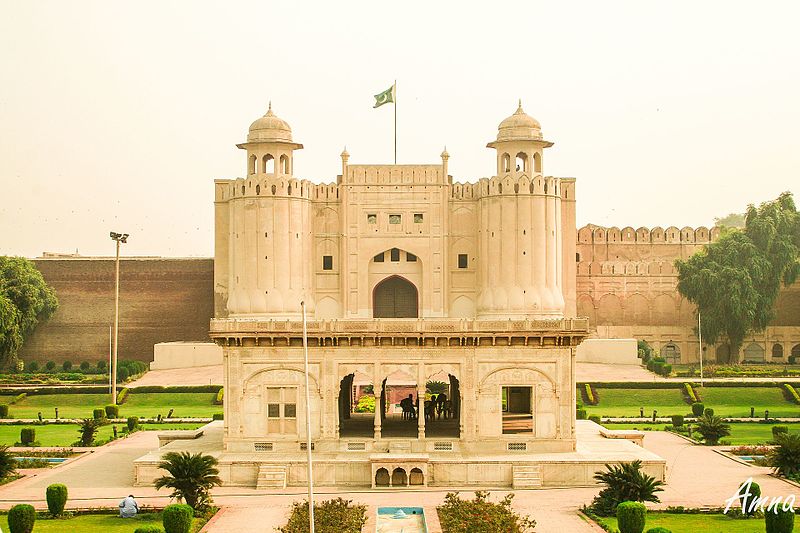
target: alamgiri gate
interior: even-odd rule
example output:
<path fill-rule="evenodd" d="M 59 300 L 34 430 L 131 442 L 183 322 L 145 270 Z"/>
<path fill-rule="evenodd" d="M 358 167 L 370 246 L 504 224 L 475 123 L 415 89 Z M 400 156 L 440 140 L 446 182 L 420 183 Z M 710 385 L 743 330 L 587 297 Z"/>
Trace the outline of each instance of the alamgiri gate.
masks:
<path fill-rule="evenodd" d="M 443 486 L 548 487 L 594 485 L 593 475 L 607 463 L 641 459 L 646 472 L 663 481 L 666 461 L 641 447 L 641 433 L 604 430 L 588 421 L 576 421 L 575 352 L 589 333 L 589 321 L 576 313 L 576 179 L 544 175 L 545 150 L 554 144 L 543 137 L 540 124 L 520 107 L 499 125 L 496 137 L 486 146 L 496 152 L 495 175 L 472 182 L 456 183 L 448 173 L 448 152 L 436 164 L 388 165 L 352 164 L 348 152 L 341 153 L 341 172 L 335 183 L 319 184 L 295 177 L 294 154 L 304 146 L 294 140 L 289 124 L 270 110 L 250 126 L 246 141 L 238 145 L 246 162 L 246 178 L 215 180 L 214 317 L 209 335 L 223 350 L 225 399 L 223 419 L 186 438 L 163 440 L 160 448 L 135 461 L 136 483 L 146 485 L 159 475 L 157 462 L 168 451 L 200 451 L 217 456 L 224 485 L 265 488 L 305 485 L 307 477 L 307 423 L 310 419 L 314 482 L 322 486 L 383 487 Z M 303 304 L 306 312 L 309 365 L 308 392 L 304 373 Z"/>

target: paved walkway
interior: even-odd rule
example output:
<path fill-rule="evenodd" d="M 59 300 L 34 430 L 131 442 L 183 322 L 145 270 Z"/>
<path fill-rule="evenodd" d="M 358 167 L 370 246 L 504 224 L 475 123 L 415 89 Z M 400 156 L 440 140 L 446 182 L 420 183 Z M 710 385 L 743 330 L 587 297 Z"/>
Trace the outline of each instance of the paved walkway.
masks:
<path fill-rule="evenodd" d="M 157 447 L 157 433 L 148 431 L 112 443 L 58 467 L 44 470 L 27 470 L 29 476 L 0 487 L 0 508 L 7 509 L 20 502 L 31 503 L 41 509 L 47 508 L 44 497 L 45 488 L 52 483 L 65 483 L 70 489 L 69 508 L 115 507 L 124 496 L 131 493 L 145 506 L 163 506 L 170 502 L 166 491 L 157 491 L 151 487 L 134 487 L 131 462 Z M 750 477 L 760 484 L 764 495 L 775 496 L 800 495 L 800 489 L 769 475 L 770 469 L 745 465 L 718 454 L 710 447 L 696 446 L 673 434 L 653 431 L 646 434 L 644 447 L 667 460 L 667 487 L 660 494 L 663 503 L 650 506 L 657 508 L 680 505 L 694 507 L 720 507 L 734 494 L 741 482 Z M 256 522 L 263 531 L 270 531 L 284 523 L 293 501 L 301 501 L 307 496 L 304 487 L 267 491 L 236 487 L 224 487 L 214 491 L 215 501 L 224 507 L 224 511 L 204 530 L 211 532 L 249 531 Z M 596 530 L 575 513 L 580 506 L 591 501 L 599 488 L 571 488 L 567 489 L 521 490 L 515 492 L 514 506 L 519 512 L 532 515 L 538 522 L 537 533 L 591 532 Z M 441 503 L 448 490 L 441 488 L 413 491 L 391 491 L 379 490 L 347 491 L 321 487 L 317 492 L 320 498 L 341 497 L 368 505 L 368 516 L 373 520 L 377 506 L 396 505 L 423 506 L 428 517 L 435 517 L 435 506 Z M 492 491 L 492 498 L 501 498 L 507 490 Z M 430 523 L 432 533 L 439 531 L 433 518 Z M 462 491 L 463 496 L 471 496 L 471 491 Z"/>
<path fill-rule="evenodd" d="M 127 387 L 152 386 L 175 386 L 198 385 L 223 385 L 223 372 L 222 365 L 210 365 L 197 367 L 148 371 L 140 378 L 127 385 Z"/>

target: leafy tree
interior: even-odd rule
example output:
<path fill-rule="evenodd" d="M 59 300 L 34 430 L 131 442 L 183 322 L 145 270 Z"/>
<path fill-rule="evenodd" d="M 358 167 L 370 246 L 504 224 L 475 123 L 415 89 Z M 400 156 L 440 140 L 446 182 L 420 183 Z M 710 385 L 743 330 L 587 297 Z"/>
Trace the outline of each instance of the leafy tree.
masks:
<path fill-rule="evenodd" d="M 526 533 L 534 530 L 536 522 L 528 516 L 521 516 L 514 512 L 512 505 L 514 494 L 509 494 L 497 503 L 488 501 L 489 491 L 476 491 L 474 500 L 463 500 L 458 497 L 458 493 L 446 493 L 444 504 L 437 508 L 439 517 L 443 531 L 450 533 L 493 533 L 497 532 L 516 533 Z"/>
<path fill-rule="evenodd" d="M 367 520 L 366 513 L 366 505 L 354 505 L 352 501 L 338 498 L 314 503 L 314 519 L 315 531 L 319 533 L 360 533 Z M 294 502 L 286 525 L 276 529 L 281 533 L 305 533 L 309 532 L 308 500 L 300 502 Z"/>
<path fill-rule="evenodd" d="M 0 363 L 4 363 L 15 356 L 27 337 L 33 332 L 39 322 L 47 320 L 57 309 L 58 303 L 54 290 L 49 286 L 31 261 L 20 257 L 0 256 Z"/>
<path fill-rule="evenodd" d="M 702 416 L 697 418 L 697 431 L 701 434 L 708 445 L 717 445 L 722 437 L 730 435 L 730 426 L 726 424 L 723 418 L 712 413 L 706 412 Z"/>
<path fill-rule="evenodd" d="M 791 194 L 787 191 L 773 201 L 764 203 L 757 207 L 750 205 L 747 210 L 744 229 L 726 231 L 717 241 L 706 246 L 686 261 L 676 260 L 679 293 L 697 306 L 702 315 L 702 336 L 708 343 L 716 343 L 721 337 L 728 340 L 731 354 L 737 354 L 748 331 L 762 331 L 774 317 L 774 306 L 781 284 L 789 285 L 795 281 L 800 273 L 800 218 Z"/>
<path fill-rule="evenodd" d="M 786 435 L 782 433 L 775 436 L 777 446 L 771 450 L 768 456 L 769 463 L 777 474 L 790 478 L 797 478 L 800 474 L 800 434 L 791 433 Z"/>
<path fill-rule="evenodd" d="M 594 475 L 594 479 L 607 486 L 593 499 L 592 508 L 596 514 L 603 516 L 611 516 L 615 514 L 617 506 L 624 501 L 641 502 L 657 502 L 661 501 L 655 493 L 662 490 L 664 483 L 646 474 L 641 471 L 642 463 L 639 459 L 635 461 L 613 465 L 605 464 L 607 472 L 598 472 Z"/>
<path fill-rule="evenodd" d="M 153 482 L 156 489 L 166 487 L 174 490 L 170 496 L 178 498 L 196 510 L 205 510 L 213 503 L 210 493 L 210 489 L 221 484 L 221 480 L 218 476 L 219 472 L 216 466 L 218 462 L 214 457 L 200 453 L 194 454 L 187 452 L 169 452 L 163 455 L 163 459 L 158 466 L 170 474 L 158 478 Z"/>
<path fill-rule="evenodd" d="M 740 229 L 745 227 L 745 214 L 741 213 L 731 213 L 723 217 L 715 217 L 714 222 L 715 226 L 727 228 L 733 228 Z"/>
<path fill-rule="evenodd" d="M 4 446 L 0 446 L 0 480 L 1 480 L 14 474 L 15 472 L 16 462 L 13 456 L 8 450 L 8 446 L 2 445 Z"/>

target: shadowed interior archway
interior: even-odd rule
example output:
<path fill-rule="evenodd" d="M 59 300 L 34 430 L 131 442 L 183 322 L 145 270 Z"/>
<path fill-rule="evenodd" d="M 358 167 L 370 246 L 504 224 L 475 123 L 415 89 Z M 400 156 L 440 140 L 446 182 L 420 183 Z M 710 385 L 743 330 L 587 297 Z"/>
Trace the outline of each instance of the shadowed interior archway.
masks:
<path fill-rule="evenodd" d="M 401 276 L 394 275 L 383 280 L 375 286 L 373 293 L 373 318 L 418 318 L 419 312 L 418 292 L 415 285 Z"/>

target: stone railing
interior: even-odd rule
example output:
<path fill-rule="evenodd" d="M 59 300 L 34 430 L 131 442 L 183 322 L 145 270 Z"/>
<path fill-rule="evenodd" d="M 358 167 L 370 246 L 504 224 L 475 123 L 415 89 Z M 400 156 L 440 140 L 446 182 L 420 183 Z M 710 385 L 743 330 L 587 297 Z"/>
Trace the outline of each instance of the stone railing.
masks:
<path fill-rule="evenodd" d="M 435 336 L 482 334 L 518 333 L 528 335 L 535 333 L 565 333 L 586 334 L 588 330 L 588 317 L 530 320 L 491 320 L 435 318 L 427 319 L 347 319 L 313 320 L 307 322 L 307 330 L 310 335 L 373 335 L 402 333 Z M 291 335 L 302 334 L 302 321 L 295 320 L 275 319 L 266 320 L 257 318 L 229 318 L 225 319 L 212 319 L 210 328 L 211 336 L 223 336 L 230 333 L 241 333 L 245 334 L 260 333 L 275 335 L 286 334 Z"/>

